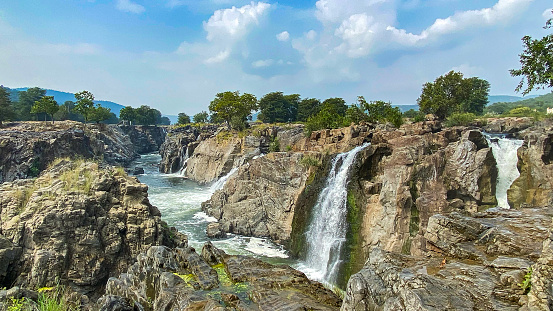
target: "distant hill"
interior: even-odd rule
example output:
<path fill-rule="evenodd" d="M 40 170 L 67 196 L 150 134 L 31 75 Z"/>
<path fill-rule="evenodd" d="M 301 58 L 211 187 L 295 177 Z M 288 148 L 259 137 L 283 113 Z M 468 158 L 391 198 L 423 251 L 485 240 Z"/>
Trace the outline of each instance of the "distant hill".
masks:
<path fill-rule="evenodd" d="M 490 105 L 499 102 L 507 102 L 507 103 L 511 102 L 515 102 L 519 101 L 534 98 L 539 96 L 537 95 L 532 95 L 523 97 L 506 95 L 491 95 L 487 97 L 489 101 L 488 105 Z"/>
<path fill-rule="evenodd" d="M 529 98 L 517 101 L 509 102 L 497 102 L 493 104 L 486 107 L 485 112 L 490 112 L 498 114 L 506 113 L 513 109 L 517 107 L 528 107 L 536 110 L 539 112 L 545 113 L 547 108 L 553 108 L 553 92 L 548 94 L 540 96 L 532 96 Z"/>

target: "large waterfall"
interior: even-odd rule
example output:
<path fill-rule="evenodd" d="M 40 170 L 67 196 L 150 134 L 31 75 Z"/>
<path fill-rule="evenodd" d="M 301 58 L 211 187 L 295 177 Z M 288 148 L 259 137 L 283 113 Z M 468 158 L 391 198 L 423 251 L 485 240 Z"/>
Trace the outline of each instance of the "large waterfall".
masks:
<path fill-rule="evenodd" d="M 498 175 L 496 187 L 496 197 L 498 202 L 498 206 L 502 208 L 510 208 L 507 198 L 507 191 L 510 187 L 516 178 L 520 176 L 517 166 L 518 159 L 517 150 L 522 146 L 523 142 L 522 140 L 512 139 L 506 138 L 506 134 L 490 134 L 486 133 L 485 136 L 491 148 L 497 164 L 498 171 Z"/>
<path fill-rule="evenodd" d="M 307 232 L 306 231 L 307 253 L 304 270 L 312 278 L 321 281 L 335 284 L 337 279 L 337 274 L 342 261 L 340 257 L 341 251 L 346 239 L 347 227 L 347 187 L 349 179 L 351 165 L 353 164 L 357 154 L 369 144 L 365 144 L 355 148 L 348 152 L 339 154 L 334 158 L 325 187 L 320 193 L 316 204 L 313 209 L 313 216 Z"/>

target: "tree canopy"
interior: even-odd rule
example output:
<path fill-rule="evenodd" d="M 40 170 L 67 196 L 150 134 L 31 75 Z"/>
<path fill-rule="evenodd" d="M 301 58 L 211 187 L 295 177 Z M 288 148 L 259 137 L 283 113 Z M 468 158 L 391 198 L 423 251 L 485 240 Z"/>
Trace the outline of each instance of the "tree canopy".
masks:
<path fill-rule="evenodd" d="M 35 101 L 35 102 L 31 108 L 30 114 L 31 113 L 35 114 L 44 113 L 50 116 L 53 124 L 54 122 L 54 115 L 59 109 L 58 103 L 55 101 L 53 96 L 45 96 L 40 99 L 41 100 Z M 46 118 L 45 116 L 45 120 L 46 122 Z"/>
<path fill-rule="evenodd" d="M 88 116 L 90 121 L 92 121 L 98 123 L 105 121 L 111 118 L 112 118 L 112 116 L 111 109 L 104 107 L 99 104 L 95 104 L 97 105 L 91 109 Z"/>
<path fill-rule="evenodd" d="M 127 106 L 121 109 L 119 115 L 120 119 L 123 120 L 129 121 L 135 124 L 148 125 L 156 125 L 160 124 L 165 125 L 170 125 L 170 120 L 166 117 L 162 117 L 160 111 L 156 109 L 150 107 L 146 105 L 143 105 L 138 108 L 134 108 L 130 106 Z"/>
<path fill-rule="evenodd" d="M 31 109 L 35 102 L 39 100 L 46 95 L 46 90 L 38 87 L 34 87 L 26 90 L 27 91 L 22 91 L 18 93 L 18 100 L 15 104 L 15 109 L 18 119 L 25 121 L 34 120 L 32 112 L 31 114 Z"/>
<path fill-rule="evenodd" d="M 273 92 L 265 95 L 260 99 L 258 104 L 260 112 L 257 119 L 267 123 L 286 122 L 292 122 L 296 120 L 299 99 L 300 95 L 299 94 L 285 95 L 281 92 Z"/>
<path fill-rule="evenodd" d="M 541 39 L 533 39 L 529 36 L 523 36 L 522 41 L 524 46 L 524 50 L 520 57 L 521 69 L 511 69 L 510 74 L 515 77 L 523 76 L 515 90 L 520 93 L 521 89 L 524 96 L 534 89 L 543 89 L 549 87 L 553 87 L 553 34 L 549 34 Z M 552 19 L 548 19 L 544 28 L 548 29 L 552 27 Z"/>
<path fill-rule="evenodd" d="M 437 78 L 433 83 L 429 82 L 424 84 L 421 94 L 417 101 L 421 111 L 426 114 L 431 113 L 442 119 L 446 118 L 453 113 L 457 113 L 468 112 L 476 114 L 481 114 L 488 101 L 488 96 L 490 85 L 488 81 L 476 77 L 470 78 L 463 78 L 463 73 L 451 71 L 450 72 Z"/>
<path fill-rule="evenodd" d="M 0 127 L 2 124 L 2 122 L 6 121 L 11 120 L 13 119 L 15 115 L 11 100 L 10 95 L 7 89 L 2 86 L 0 86 Z"/>
<path fill-rule="evenodd" d="M 216 117 L 226 121 L 232 128 L 237 129 L 244 127 L 246 119 L 251 119 L 252 111 L 257 109 L 257 100 L 254 95 L 246 93 L 240 95 L 239 91 L 232 92 L 228 91 L 226 92 L 218 93 L 213 101 L 212 100 L 209 106 L 209 110 L 216 115 Z"/>
<path fill-rule="evenodd" d="M 178 115 L 178 119 L 177 123 L 180 124 L 187 124 L 191 123 L 191 120 L 189 116 L 185 113 L 179 113 Z"/>
<path fill-rule="evenodd" d="M 91 92 L 84 90 L 86 91 L 79 92 L 74 95 L 77 100 L 74 110 L 77 113 L 81 114 L 84 118 L 85 123 L 89 121 L 90 119 L 90 115 L 94 109 L 94 96 Z"/>
<path fill-rule="evenodd" d="M 297 115 L 297 121 L 305 122 L 311 116 L 315 115 L 320 111 L 321 107 L 321 103 L 319 99 L 313 98 L 306 98 L 301 100 L 300 100 L 298 104 Z"/>
<path fill-rule="evenodd" d="M 193 119 L 194 123 L 207 123 L 209 118 L 209 116 L 207 112 L 203 111 L 199 113 L 198 113 L 193 116 Z"/>

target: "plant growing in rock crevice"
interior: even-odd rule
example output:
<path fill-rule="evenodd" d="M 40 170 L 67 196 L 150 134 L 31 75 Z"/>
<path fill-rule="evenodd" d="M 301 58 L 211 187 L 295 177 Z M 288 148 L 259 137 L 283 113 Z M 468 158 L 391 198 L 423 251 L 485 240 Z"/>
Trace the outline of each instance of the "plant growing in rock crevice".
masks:
<path fill-rule="evenodd" d="M 530 292 L 532 285 L 532 284 L 531 280 L 533 271 L 532 267 L 528 267 L 528 272 L 526 273 L 522 282 L 517 284 L 522 290 L 525 293 L 523 294 L 527 294 Z"/>

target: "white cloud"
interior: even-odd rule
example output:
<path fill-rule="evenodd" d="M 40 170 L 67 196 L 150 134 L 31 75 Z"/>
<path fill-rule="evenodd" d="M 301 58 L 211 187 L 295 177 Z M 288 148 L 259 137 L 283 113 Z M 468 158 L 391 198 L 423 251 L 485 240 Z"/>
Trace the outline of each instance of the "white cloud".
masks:
<path fill-rule="evenodd" d="M 252 63 L 252 65 L 255 69 L 256 68 L 268 67 L 274 64 L 274 60 L 272 59 L 268 59 L 264 60 L 258 60 Z"/>
<path fill-rule="evenodd" d="M 252 0 L 251 4 L 243 6 L 239 8 L 233 6 L 231 9 L 223 9 L 215 11 L 208 21 L 203 23 L 204 28 L 207 32 L 207 39 L 210 41 L 214 41 L 217 39 L 228 40 L 228 38 L 242 38 L 248 31 L 250 26 L 259 23 L 259 18 L 269 9 L 271 5 L 263 2 L 255 3 Z"/>
<path fill-rule="evenodd" d="M 232 52 L 228 49 L 225 50 L 220 52 L 215 56 L 207 59 L 205 61 L 206 64 L 210 64 L 219 63 L 225 60 L 230 56 L 230 52 Z"/>
<path fill-rule="evenodd" d="M 547 20 L 551 18 L 553 18 L 553 8 L 548 8 L 550 9 L 547 9 L 542 13 L 543 17 Z"/>
<path fill-rule="evenodd" d="M 363 13 L 375 13 L 386 14 L 392 12 L 385 12 L 381 9 L 383 5 L 385 6 L 390 5 L 393 7 L 395 1 L 391 0 L 320 0 L 316 2 L 317 11 L 315 13 L 316 18 L 324 23 L 339 23 L 350 16 L 356 14 Z"/>
<path fill-rule="evenodd" d="M 349 17 L 349 19 L 343 21 L 339 28 L 335 31 L 335 35 L 339 37 L 343 40 L 342 44 L 335 49 L 345 53 L 350 57 L 361 57 L 369 54 L 371 48 L 376 36 L 378 35 L 379 29 L 379 24 L 374 22 L 373 17 L 367 16 L 364 12 L 363 14 L 356 14 Z"/>
<path fill-rule="evenodd" d="M 308 31 L 305 35 L 305 37 L 309 40 L 315 40 L 317 35 L 317 32 L 313 30 Z"/>
<path fill-rule="evenodd" d="M 288 32 L 286 31 L 284 31 L 276 35 L 277 40 L 280 41 L 285 42 L 289 40 L 290 36 Z"/>
<path fill-rule="evenodd" d="M 500 23 L 506 23 L 519 14 L 532 0 L 500 0 L 492 7 L 479 10 L 470 10 L 457 13 L 444 19 L 438 19 L 429 27 L 418 34 L 409 33 L 403 29 L 398 29 L 392 26 L 388 26 L 387 29 L 392 35 L 393 40 L 403 45 L 422 45 L 443 35 L 464 30 L 471 27 L 489 26 Z"/>
<path fill-rule="evenodd" d="M 133 2 L 130 0 L 117 0 L 117 4 L 116 5 L 117 9 L 121 10 L 121 11 L 133 13 L 137 14 L 141 13 L 145 11 L 145 9 L 143 6 Z"/>

